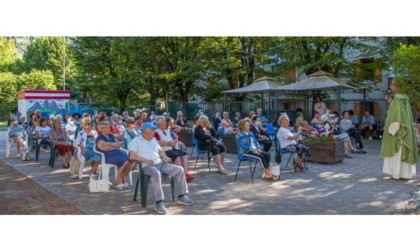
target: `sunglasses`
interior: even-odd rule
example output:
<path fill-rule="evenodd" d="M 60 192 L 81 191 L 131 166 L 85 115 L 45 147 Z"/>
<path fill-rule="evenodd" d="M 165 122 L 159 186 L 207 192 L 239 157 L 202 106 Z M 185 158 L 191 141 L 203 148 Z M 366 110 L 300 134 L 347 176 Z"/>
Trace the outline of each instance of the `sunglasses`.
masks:
<path fill-rule="evenodd" d="M 91 125 L 91 123 L 87 123 L 84 125 L 89 126 Z"/>

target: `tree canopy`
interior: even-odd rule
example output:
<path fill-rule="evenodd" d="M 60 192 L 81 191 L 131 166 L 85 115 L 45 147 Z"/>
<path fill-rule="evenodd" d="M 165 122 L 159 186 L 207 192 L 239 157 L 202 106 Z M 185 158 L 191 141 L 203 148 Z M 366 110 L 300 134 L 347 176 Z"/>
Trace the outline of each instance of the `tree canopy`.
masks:
<path fill-rule="evenodd" d="M 123 110 L 132 105 L 145 104 L 154 104 L 165 99 L 166 94 L 171 101 L 184 102 L 199 99 L 210 102 L 221 100 L 223 90 L 243 87 L 252 83 L 255 79 L 264 75 L 286 82 L 288 69 L 301 69 L 308 75 L 321 69 L 338 77 L 351 79 L 356 82 L 364 80 L 363 72 L 371 75 L 379 69 L 386 69 L 391 64 L 408 78 L 397 77 L 402 85 L 417 83 L 416 51 L 420 42 L 418 38 L 403 37 L 391 38 L 373 38 L 374 45 L 362 42 L 354 37 L 76 37 L 72 38 L 54 37 L 41 37 L 29 38 L 29 43 L 24 49 L 23 57 L 19 60 L 13 40 L 0 37 L 0 87 L 4 94 L 12 93 L 24 88 L 49 89 L 63 89 L 63 70 L 65 70 L 66 89 L 70 89 L 73 97 L 78 97 L 83 92 L 89 92 L 97 101 L 97 105 L 116 106 Z M 375 59 L 363 64 L 355 64 L 355 59 Z M 246 99 L 246 95 L 238 95 L 233 98 L 239 101 Z M 11 103 L 9 99 L 3 99 L 3 103 L 7 101 Z"/>
<path fill-rule="evenodd" d="M 420 105 L 420 45 L 407 45 L 401 44 L 399 48 L 394 52 L 394 58 L 392 64 L 396 76 L 394 84 L 398 87 L 400 92 L 407 94 L 412 102 L 418 106 Z"/>

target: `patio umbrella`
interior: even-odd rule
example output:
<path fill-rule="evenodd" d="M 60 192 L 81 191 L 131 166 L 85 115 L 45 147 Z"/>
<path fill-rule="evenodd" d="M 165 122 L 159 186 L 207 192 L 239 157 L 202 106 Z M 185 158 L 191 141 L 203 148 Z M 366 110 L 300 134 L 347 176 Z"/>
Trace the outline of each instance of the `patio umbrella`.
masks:
<path fill-rule="evenodd" d="M 250 85 L 240 88 L 224 91 L 222 92 L 225 93 L 243 93 L 262 92 L 267 91 L 274 90 L 279 87 L 280 87 L 280 83 L 274 79 L 269 77 L 262 77 L 258 79 L 257 79 L 250 84 Z"/>
<path fill-rule="evenodd" d="M 263 93 L 267 91 L 275 90 L 277 88 L 281 86 L 280 82 L 279 82 L 273 78 L 268 77 L 264 76 L 264 77 L 259 78 L 254 81 L 249 85 L 244 87 L 225 91 L 221 92 L 225 94 L 225 101 L 226 99 L 226 94 L 231 93 L 252 93 L 261 92 L 263 98 Z M 270 116 L 270 105 L 269 103 L 268 116 Z M 270 92 L 269 95 L 268 100 L 270 100 Z M 263 104 L 263 99 L 262 102 Z"/>
<path fill-rule="evenodd" d="M 281 90 L 286 91 L 284 90 L 295 91 L 305 91 L 305 101 L 307 94 L 306 90 L 332 90 L 338 92 L 338 113 L 341 113 L 341 102 L 340 100 L 341 90 L 346 89 L 351 89 L 356 90 L 367 89 L 367 87 L 334 77 L 332 74 L 323 71 L 319 71 L 312 74 L 306 79 L 299 81 L 295 83 L 278 87 L 276 90 Z"/>

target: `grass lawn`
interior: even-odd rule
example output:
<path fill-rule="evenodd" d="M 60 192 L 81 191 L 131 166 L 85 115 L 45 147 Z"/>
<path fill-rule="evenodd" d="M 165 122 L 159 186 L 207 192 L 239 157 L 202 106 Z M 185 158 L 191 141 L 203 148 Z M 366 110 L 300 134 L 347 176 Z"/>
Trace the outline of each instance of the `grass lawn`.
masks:
<path fill-rule="evenodd" d="M 2 127 L 6 127 L 7 121 L 0 121 L 0 129 Z"/>

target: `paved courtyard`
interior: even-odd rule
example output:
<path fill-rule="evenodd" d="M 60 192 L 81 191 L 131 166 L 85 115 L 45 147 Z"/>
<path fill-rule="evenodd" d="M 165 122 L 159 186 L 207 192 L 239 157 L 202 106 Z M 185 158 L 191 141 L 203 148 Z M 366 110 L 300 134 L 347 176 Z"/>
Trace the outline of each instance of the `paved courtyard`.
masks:
<path fill-rule="evenodd" d="M 308 163 L 309 171 L 294 173 L 291 167 L 285 168 L 287 158 L 283 158 L 281 166 L 281 180 L 273 182 L 261 181 L 261 169 L 257 167 L 255 183 L 251 183 L 248 163 L 242 163 L 237 182 L 233 182 L 238 162 L 235 154 L 227 154 L 225 160 L 225 167 L 229 173 L 226 177 L 216 173 L 216 169 L 212 161 L 210 174 L 205 160 L 199 159 L 197 169 L 193 171 L 196 155 L 189 159 L 190 172 L 197 178 L 189 184 L 190 197 L 197 203 L 192 207 L 179 206 L 171 201 L 169 181 L 163 182 L 165 197 L 165 204 L 168 210 L 168 214 L 181 215 L 379 215 L 410 214 L 415 209 L 407 204 L 409 193 L 418 189 L 419 180 L 417 175 L 413 180 L 393 181 L 387 175 L 382 173 L 382 160 L 379 156 L 381 141 L 377 140 L 370 141 L 364 140 L 366 154 L 353 154 L 351 159 L 345 159 L 343 162 L 331 165 L 315 163 Z M 38 163 L 34 160 L 27 162 L 15 157 L 15 147 L 12 147 L 11 158 L 5 158 L 5 132 L 0 132 L 0 159 L 48 190 L 67 201 L 85 213 L 91 215 L 119 215 L 156 214 L 154 210 L 154 202 L 151 188 L 149 188 L 148 203 L 146 208 L 140 207 L 140 199 L 133 203 L 134 185 L 131 190 L 119 191 L 112 189 L 107 193 L 90 193 L 87 187 L 89 178 L 87 174 L 82 180 L 70 178 L 68 170 L 63 168 L 49 169 L 48 164 L 49 153 L 41 153 Z M 56 167 L 62 167 L 62 157 L 56 161 Z M 137 171 L 133 173 L 134 183 L 138 175 Z M 274 163 L 274 154 L 273 149 L 271 155 Z M 417 164 L 417 174 L 419 169 Z"/>

